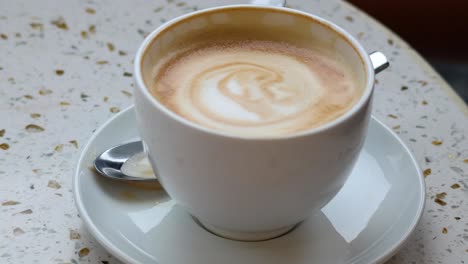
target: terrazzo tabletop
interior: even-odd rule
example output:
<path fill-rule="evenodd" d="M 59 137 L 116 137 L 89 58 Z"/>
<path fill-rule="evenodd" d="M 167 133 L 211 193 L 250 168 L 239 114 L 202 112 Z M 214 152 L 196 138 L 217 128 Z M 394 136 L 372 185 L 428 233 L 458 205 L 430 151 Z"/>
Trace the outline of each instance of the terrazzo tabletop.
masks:
<path fill-rule="evenodd" d="M 198 9 L 229 3 L 242 3 L 242 1 L 219 1 L 139 0 L 65 1 L 51 0 L 35 1 L 20 0 L 14 1 L 0 0 L 0 263 L 121 263 L 100 246 L 86 230 L 73 201 L 72 178 L 81 149 L 96 129 L 115 114 L 133 103 L 132 62 L 137 49 L 146 34 L 173 17 Z M 427 191 L 426 206 L 422 219 L 407 243 L 388 263 L 468 263 L 468 111 L 467 107 L 433 69 L 416 52 L 397 36 L 368 16 L 345 2 L 334 0 L 288 0 L 289 7 L 303 10 L 328 18 L 352 33 L 369 51 L 380 50 L 389 57 L 391 68 L 377 76 L 373 114 L 394 130 L 411 149 L 424 172 Z"/>

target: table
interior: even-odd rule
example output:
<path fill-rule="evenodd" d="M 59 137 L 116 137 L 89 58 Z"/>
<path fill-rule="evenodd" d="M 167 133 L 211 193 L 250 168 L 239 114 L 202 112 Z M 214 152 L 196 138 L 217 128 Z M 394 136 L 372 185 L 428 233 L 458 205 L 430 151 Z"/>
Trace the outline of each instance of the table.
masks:
<path fill-rule="evenodd" d="M 97 128 L 116 113 L 132 104 L 132 63 L 136 50 L 146 34 L 168 19 L 193 10 L 225 3 L 239 3 L 243 1 L 208 1 L 184 2 L 177 0 L 130 1 L 118 0 L 59 1 L 55 0 L 34 1 L 20 0 L 16 1 L 0 0 L 0 235 L 0 263 L 120 263 L 103 249 L 85 229 L 75 207 L 71 186 L 74 169 L 82 147 Z M 468 263 L 468 141 L 468 107 L 428 64 L 406 43 L 378 22 L 346 2 L 335 0 L 322 1 L 290 0 L 288 6 L 326 17 L 352 33 L 362 42 L 368 51 L 379 50 L 389 57 L 392 68 L 377 76 L 373 114 L 395 130 L 415 155 L 426 177 L 427 195 L 425 212 L 417 228 L 404 248 L 387 263 Z"/>

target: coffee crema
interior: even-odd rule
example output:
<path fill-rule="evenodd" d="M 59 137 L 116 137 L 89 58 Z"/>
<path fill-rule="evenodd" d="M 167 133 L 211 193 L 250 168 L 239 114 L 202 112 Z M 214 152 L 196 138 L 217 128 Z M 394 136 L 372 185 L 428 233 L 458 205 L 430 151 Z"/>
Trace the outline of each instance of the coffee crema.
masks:
<path fill-rule="evenodd" d="M 359 85 L 351 66 L 338 54 L 330 48 L 316 46 L 311 48 L 300 47 L 285 42 L 262 40 L 241 40 L 223 41 L 215 41 L 195 43 L 171 53 L 159 60 L 154 70 L 154 76 L 150 91 L 155 98 L 169 109 L 186 119 L 205 127 L 231 134 L 246 137 L 271 137 L 288 135 L 318 127 L 339 117 L 352 107 L 360 98 L 363 90 Z"/>

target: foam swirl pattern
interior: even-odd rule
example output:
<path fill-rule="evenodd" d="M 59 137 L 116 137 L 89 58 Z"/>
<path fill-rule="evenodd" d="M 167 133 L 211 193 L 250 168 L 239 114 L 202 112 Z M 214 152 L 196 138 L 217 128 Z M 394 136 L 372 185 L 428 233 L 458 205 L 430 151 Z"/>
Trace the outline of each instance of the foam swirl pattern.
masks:
<path fill-rule="evenodd" d="M 286 135 L 313 128 L 338 117 L 351 107 L 359 97 L 360 93 L 349 67 L 335 54 L 329 54 L 323 51 L 300 48 L 283 43 L 263 41 L 244 41 L 242 42 L 214 43 L 193 47 L 170 57 L 158 64 L 155 70 L 155 84 L 151 91 L 156 98 L 174 112 L 195 123 L 231 134 L 249 137 L 270 137 Z"/>

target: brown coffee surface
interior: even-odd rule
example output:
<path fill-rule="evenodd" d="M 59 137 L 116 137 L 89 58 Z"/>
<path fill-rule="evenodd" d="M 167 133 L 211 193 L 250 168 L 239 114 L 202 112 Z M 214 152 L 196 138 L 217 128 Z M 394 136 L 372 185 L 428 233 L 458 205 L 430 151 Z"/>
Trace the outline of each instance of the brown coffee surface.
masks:
<path fill-rule="evenodd" d="M 155 65 L 153 82 L 149 89 L 153 96 L 166 107 L 186 119 L 199 125 L 226 133 L 244 137 L 273 137 L 289 135 L 318 127 L 339 117 L 351 108 L 361 97 L 363 90 L 356 78 L 351 66 L 331 47 L 321 46 L 305 47 L 279 41 L 257 40 L 216 40 L 191 43 L 166 55 Z"/>

